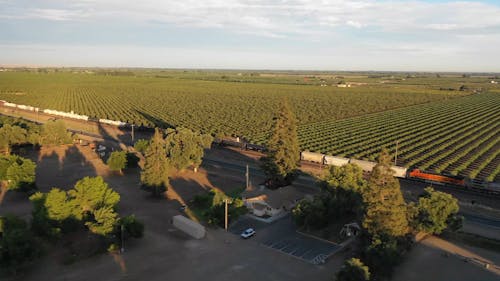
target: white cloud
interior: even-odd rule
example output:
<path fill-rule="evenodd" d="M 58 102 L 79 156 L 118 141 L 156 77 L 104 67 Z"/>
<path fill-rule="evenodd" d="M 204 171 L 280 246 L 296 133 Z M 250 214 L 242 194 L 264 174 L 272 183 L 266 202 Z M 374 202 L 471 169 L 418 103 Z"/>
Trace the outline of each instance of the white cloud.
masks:
<path fill-rule="evenodd" d="M 402 32 L 414 30 L 449 31 L 473 30 L 479 32 L 485 28 L 500 29 L 500 7 L 479 2 L 460 2 L 434 3 L 419 1 L 388 1 L 360 0 L 347 1 L 333 0 L 292 0 L 288 1 L 274 0 L 237 0 L 233 1 L 215 0 L 143 0 L 139 1 L 107 0 L 57 0 L 53 1 L 27 1 L 31 4 L 14 1 L 7 2 L 6 7 L 0 11 L 0 17 L 9 18 L 37 18 L 61 21 L 113 21 L 122 20 L 141 23 L 160 22 L 176 25 L 203 28 L 222 28 L 236 32 L 251 33 L 273 36 L 306 33 L 312 29 L 320 30 L 324 32 L 334 32 L 336 28 L 342 26 L 358 28 L 369 27 L 391 32 Z"/>
<path fill-rule="evenodd" d="M 461 1 L 433 3 L 421 0 L 397 1 L 354 0 L 350 1 L 330 0 L 154 0 L 129 1 L 118 0 L 0 0 L 0 18 L 22 20 L 33 19 L 56 22 L 62 29 L 67 22 L 84 30 L 87 23 L 105 26 L 109 23 L 116 23 L 139 33 L 154 25 L 155 32 L 161 33 L 161 26 L 194 28 L 196 31 L 186 35 L 185 42 L 205 42 L 209 45 L 196 48 L 190 43 L 182 49 L 164 49 L 161 43 L 152 43 L 151 49 L 141 45 L 141 40 L 127 42 L 126 36 L 118 35 L 125 42 L 119 46 L 111 46 L 92 37 L 78 36 L 78 46 L 36 45 L 38 41 L 34 40 L 32 49 L 29 44 L 22 46 L 9 45 L 1 46 L 0 62 L 17 60 L 29 62 L 37 59 L 43 64 L 62 60 L 61 64 L 77 66 L 84 56 L 93 56 L 85 64 L 116 66 L 123 65 L 172 67 L 275 68 L 363 69 L 422 70 L 494 70 L 498 71 L 500 35 L 500 5 Z M 246 51 L 242 51 L 240 46 L 232 48 L 228 42 L 235 42 L 222 37 L 213 40 L 192 38 L 209 29 L 217 29 L 222 35 L 249 34 L 264 37 L 263 42 L 249 43 Z M 0 34 L 0 44 L 17 42 Z M 273 38 L 286 38 L 280 41 Z"/>
<path fill-rule="evenodd" d="M 365 26 L 365 25 L 357 21 L 354 21 L 350 20 L 346 22 L 346 25 L 351 26 L 357 28 L 361 28 Z"/>

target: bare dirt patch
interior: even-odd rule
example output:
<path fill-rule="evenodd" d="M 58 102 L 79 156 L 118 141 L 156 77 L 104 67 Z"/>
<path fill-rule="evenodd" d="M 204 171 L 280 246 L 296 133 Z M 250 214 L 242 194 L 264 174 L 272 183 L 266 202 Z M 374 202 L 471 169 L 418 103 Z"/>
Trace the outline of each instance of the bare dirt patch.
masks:
<path fill-rule="evenodd" d="M 178 173 L 173 176 L 168 198 L 152 198 L 150 194 L 140 189 L 140 169 L 125 170 L 123 176 L 110 173 L 100 158 L 87 147 L 69 146 L 60 147 L 44 148 L 39 152 L 29 152 L 30 158 L 37 162 L 37 184 L 41 191 L 46 192 L 54 186 L 66 189 L 71 188 L 77 180 L 85 176 L 102 175 L 111 187 L 120 194 L 119 212 L 122 216 L 132 214 L 145 223 L 145 237 L 139 240 L 126 240 L 124 253 L 111 255 L 106 253 L 76 260 L 70 264 L 64 264 L 57 249 L 52 249 L 29 270 L 23 272 L 12 280 L 169 280 L 330 280 L 343 261 L 341 257 L 334 257 L 326 265 L 315 266 L 258 245 L 255 241 L 241 240 L 236 236 L 219 229 L 208 228 L 207 237 L 201 240 L 193 240 L 176 230 L 170 223 L 171 216 L 184 213 L 179 209 L 181 200 L 189 200 L 195 195 L 213 188 L 229 191 L 244 186 L 244 173 L 222 167 L 205 167 L 197 173 L 186 171 Z M 25 194 L 9 191 L 0 210 L 0 215 L 8 212 L 17 214 L 29 219 L 31 215 L 31 204 Z M 177 197 L 171 195 L 175 189 Z"/>
<path fill-rule="evenodd" d="M 397 281 L 444 280 L 468 281 L 472 280 L 493 281 L 499 280 L 500 276 L 500 271 L 496 271 L 492 264 L 489 269 L 485 269 L 484 262 L 499 264 L 500 260 L 500 254 L 486 250 L 458 244 L 454 244 L 435 237 L 430 237 L 415 245 L 415 247 L 410 251 L 402 265 L 396 268 L 393 280 Z"/>

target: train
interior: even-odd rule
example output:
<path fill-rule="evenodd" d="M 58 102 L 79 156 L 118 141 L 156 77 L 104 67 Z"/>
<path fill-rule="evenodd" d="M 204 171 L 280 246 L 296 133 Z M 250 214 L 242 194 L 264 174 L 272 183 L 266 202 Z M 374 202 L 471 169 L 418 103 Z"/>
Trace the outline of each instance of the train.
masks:
<path fill-rule="evenodd" d="M 19 109 L 38 113 L 41 112 L 45 114 L 62 117 L 67 118 L 84 121 L 89 121 L 94 122 L 121 127 L 130 125 L 125 122 L 114 120 L 93 118 L 86 115 L 75 114 L 72 110 L 71 112 L 67 112 L 49 109 L 43 109 L 36 107 L 11 103 L 4 100 L 0 100 L 0 105 L 7 107 Z"/>
<path fill-rule="evenodd" d="M 214 144 L 221 146 L 226 146 L 235 147 L 244 150 L 251 150 L 259 152 L 266 152 L 267 150 L 266 146 L 256 144 L 252 144 L 245 141 L 241 141 L 238 137 L 236 138 L 231 138 L 225 137 L 227 138 L 219 139 L 214 139 Z"/>
<path fill-rule="evenodd" d="M 394 172 L 394 176 L 398 178 L 414 180 L 437 185 L 452 185 L 487 193 L 500 194 L 500 183 L 496 182 L 487 182 L 479 180 L 469 179 L 459 175 L 439 174 L 428 171 L 424 171 L 416 168 L 410 168 L 392 165 L 391 168 Z M 370 161 L 329 155 L 307 151 L 300 151 L 300 160 L 327 166 L 341 166 L 347 164 L 355 164 L 361 168 L 364 172 L 371 172 L 377 163 Z M 235 147 L 244 150 L 254 150 L 262 152 L 266 152 L 266 146 L 251 144 L 236 138 L 225 138 L 213 141 L 218 145 Z"/>
<path fill-rule="evenodd" d="M 417 168 L 408 168 L 400 166 L 391 166 L 395 177 L 420 181 L 440 185 L 450 185 L 459 186 L 464 188 L 477 190 L 483 192 L 500 194 L 500 183 L 494 182 L 487 182 L 479 180 L 471 179 L 458 175 L 443 174 L 439 174 L 428 171 L 424 171 Z M 324 165 L 328 165 L 341 166 L 349 163 L 357 165 L 362 168 L 364 172 L 371 172 L 377 163 L 370 161 L 334 156 L 318 153 L 306 151 L 302 151 L 299 158 L 303 161 L 313 162 Z"/>

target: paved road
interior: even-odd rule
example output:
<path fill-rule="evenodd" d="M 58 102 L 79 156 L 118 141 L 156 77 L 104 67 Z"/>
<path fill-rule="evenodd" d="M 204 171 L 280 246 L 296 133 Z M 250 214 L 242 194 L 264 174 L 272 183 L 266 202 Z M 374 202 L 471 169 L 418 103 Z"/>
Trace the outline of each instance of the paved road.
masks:
<path fill-rule="evenodd" d="M 330 256 L 342 248 L 339 245 L 325 241 L 302 235 L 296 232 L 296 228 L 289 215 L 270 224 L 259 221 L 247 216 L 242 217 L 234 224 L 230 227 L 229 231 L 234 234 L 239 236 L 244 230 L 250 227 L 254 228 L 256 232 L 255 236 L 248 239 L 243 243 L 250 243 L 255 242 L 261 245 L 278 251 L 284 254 L 289 255 L 313 264 L 320 264 L 325 263 Z"/>
<path fill-rule="evenodd" d="M 233 163 L 229 163 L 221 160 L 212 158 L 204 157 L 203 161 L 202 166 L 207 166 L 222 167 L 229 170 L 238 171 L 245 173 L 246 166 Z M 301 175 L 298 179 L 294 181 L 295 184 L 307 187 L 316 189 L 316 180 L 310 176 Z M 265 174 L 260 168 L 249 166 L 249 174 L 254 175 L 265 177 Z"/>
<path fill-rule="evenodd" d="M 489 196 L 471 191 L 463 190 L 457 187 L 451 186 L 432 186 L 437 190 L 453 194 L 460 202 L 469 203 L 473 201 L 479 204 L 494 208 L 498 208 L 500 205 L 500 198 Z M 426 187 L 431 184 L 407 179 L 399 179 L 402 190 L 411 194 L 416 198 L 422 191 Z M 210 158 L 204 157 L 203 165 L 219 167 L 236 171 L 241 171 L 243 175 L 246 167 L 243 165 L 233 163 L 229 163 L 219 159 Z M 315 188 L 316 181 L 313 177 L 306 175 L 302 175 L 293 183 L 304 186 Z M 249 166 L 250 174 L 261 176 L 266 176 L 260 168 Z"/>
<path fill-rule="evenodd" d="M 490 228 L 498 229 L 500 231 L 500 219 L 493 218 L 489 217 L 481 216 L 467 212 L 460 212 L 459 214 L 463 216 L 467 222 L 470 222 L 487 226 Z M 500 236 L 500 232 L 499 233 L 499 238 Z"/>

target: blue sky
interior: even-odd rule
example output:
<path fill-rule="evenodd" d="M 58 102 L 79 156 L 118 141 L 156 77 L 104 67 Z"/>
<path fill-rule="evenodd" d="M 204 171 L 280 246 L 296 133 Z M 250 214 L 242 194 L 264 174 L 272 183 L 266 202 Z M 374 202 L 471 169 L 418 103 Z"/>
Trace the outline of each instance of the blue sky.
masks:
<path fill-rule="evenodd" d="M 235 1 L 211 0 L 144 0 L 138 1 L 116 0 L 0 0 L 0 65 L 87 66 L 114 66 L 184 68 L 290 69 L 319 70 L 391 70 L 414 71 L 469 71 L 500 72 L 500 0 L 476 1 L 389 1 L 355 0 L 351 1 L 331 0 L 267 0 Z"/>

